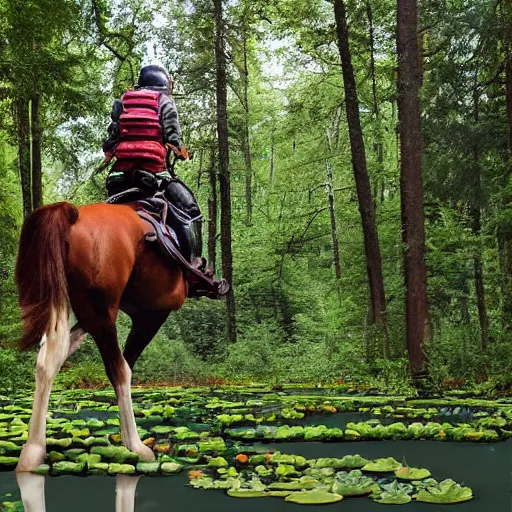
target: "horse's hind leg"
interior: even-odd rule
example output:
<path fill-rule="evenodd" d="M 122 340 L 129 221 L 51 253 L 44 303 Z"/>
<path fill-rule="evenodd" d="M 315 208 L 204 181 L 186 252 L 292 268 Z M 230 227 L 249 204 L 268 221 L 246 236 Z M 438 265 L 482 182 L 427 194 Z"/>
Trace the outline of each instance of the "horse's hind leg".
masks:
<path fill-rule="evenodd" d="M 154 455 L 151 449 L 144 445 L 140 439 L 136 426 L 131 398 L 131 369 L 123 357 L 117 341 L 116 319 L 118 311 L 117 307 L 106 308 L 108 311 L 100 311 L 98 305 L 92 310 L 83 304 L 78 319 L 78 308 L 74 308 L 79 322 L 88 333 L 94 338 L 103 360 L 107 376 L 112 384 L 118 400 L 122 439 L 126 447 L 140 456 L 143 460 L 148 461 L 154 460 Z"/>
<path fill-rule="evenodd" d="M 146 347 L 156 334 L 169 315 L 170 311 L 165 310 L 149 312 L 144 311 L 131 315 L 132 326 L 124 348 L 123 356 L 132 370 L 136 362 Z"/>
<path fill-rule="evenodd" d="M 52 329 L 42 337 L 36 364 L 36 382 L 32 414 L 27 442 L 22 450 L 16 470 L 18 472 L 31 471 L 37 468 L 43 461 L 46 455 L 46 418 L 51 390 L 55 377 L 66 359 L 69 352 L 70 340 L 68 310 L 67 305 L 62 311 L 53 311 L 55 330 Z"/>
<path fill-rule="evenodd" d="M 78 323 L 71 329 L 70 336 L 70 344 L 69 351 L 67 357 L 70 357 L 79 347 L 85 336 L 86 332 Z"/>

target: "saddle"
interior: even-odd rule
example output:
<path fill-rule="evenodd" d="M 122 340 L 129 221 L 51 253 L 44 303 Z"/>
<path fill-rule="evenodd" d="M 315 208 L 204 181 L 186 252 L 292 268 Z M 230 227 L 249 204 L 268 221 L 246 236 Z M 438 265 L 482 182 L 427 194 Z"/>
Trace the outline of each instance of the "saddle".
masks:
<path fill-rule="evenodd" d="M 150 197 L 146 197 L 141 189 L 134 187 L 110 196 L 106 202 L 110 204 L 126 204 L 133 208 L 140 218 L 149 223 L 155 231 L 146 234 L 145 239 L 151 242 L 157 242 L 165 255 L 179 264 L 189 285 L 188 297 L 200 297 L 205 296 L 212 299 L 217 299 L 227 294 L 229 286 L 226 280 L 214 280 L 212 270 L 207 266 L 204 258 L 195 257 L 191 263 L 181 254 L 178 238 L 174 230 L 169 225 L 173 221 L 184 222 L 183 213 L 164 196 L 164 192 L 160 191 Z"/>

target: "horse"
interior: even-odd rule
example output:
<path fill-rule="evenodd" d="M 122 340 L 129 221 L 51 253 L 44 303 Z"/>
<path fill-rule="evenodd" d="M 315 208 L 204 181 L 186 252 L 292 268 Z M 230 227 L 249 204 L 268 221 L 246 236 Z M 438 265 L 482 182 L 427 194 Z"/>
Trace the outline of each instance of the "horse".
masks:
<path fill-rule="evenodd" d="M 188 286 L 181 268 L 165 257 L 156 244 L 147 240 L 154 230 L 128 205 L 99 203 L 77 207 L 66 201 L 41 207 L 28 216 L 22 227 L 15 271 L 24 330 L 18 345 L 22 351 L 40 344 L 36 365 L 34 401 L 27 442 L 22 449 L 16 469 L 17 473 L 35 470 L 46 457 L 46 418 L 51 390 L 55 378 L 64 362 L 79 346 L 86 333 L 94 339 L 102 358 L 107 376 L 114 388 L 119 406 L 121 436 L 126 447 L 139 455 L 143 461 L 151 461 L 155 458 L 151 449 L 143 444 L 137 431 L 131 398 L 131 378 L 134 364 L 171 312 L 181 308 L 187 296 Z M 133 320 L 123 353 L 118 344 L 115 319 L 121 309 Z M 70 330 L 70 309 L 74 314 L 78 323 Z"/>

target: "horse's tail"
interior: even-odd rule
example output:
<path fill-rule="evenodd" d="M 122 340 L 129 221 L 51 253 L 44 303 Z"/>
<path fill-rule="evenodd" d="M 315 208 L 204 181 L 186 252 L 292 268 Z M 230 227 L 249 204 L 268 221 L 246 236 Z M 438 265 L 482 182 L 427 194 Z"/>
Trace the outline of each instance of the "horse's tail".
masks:
<path fill-rule="evenodd" d="M 61 324 L 69 322 L 68 287 L 66 274 L 68 250 L 68 243 L 70 228 L 78 220 L 78 209 L 69 203 L 61 202 L 38 208 L 26 219 L 22 228 L 15 274 L 23 323 L 23 333 L 19 343 L 20 350 L 25 350 L 53 335 L 65 328 Z"/>

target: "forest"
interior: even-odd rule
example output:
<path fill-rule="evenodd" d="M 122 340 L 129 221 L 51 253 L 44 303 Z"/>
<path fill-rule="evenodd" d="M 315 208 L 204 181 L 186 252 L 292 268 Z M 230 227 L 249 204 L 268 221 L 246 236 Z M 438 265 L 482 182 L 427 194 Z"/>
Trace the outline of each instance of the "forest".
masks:
<path fill-rule="evenodd" d="M 176 167 L 179 175 L 194 191 L 203 210 L 203 255 L 234 286 L 225 301 L 191 300 L 170 317 L 135 367 L 134 381 L 140 383 L 290 382 L 357 383 L 392 391 L 425 384 L 439 388 L 507 389 L 512 383 L 512 6 L 508 0 L 376 0 L 169 0 L 27 0 L 0 0 L 0 390 L 31 388 L 35 354 L 17 351 L 21 326 L 14 272 L 22 220 L 41 205 L 64 200 L 80 205 L 104 201 L 106 171 L 98 172 L 112 101 L 135 85 L 140 65 L 156 62 L 165 66 L 174 77 L 174 93 L 186 145 L 195 158 Z M 66 364 L 57 381 L 66 388 L 108 385 L 99 354 L 91 339 Z M 118 319 L 119 340 L 124 343 L 130 324 L 123 314 Z"/>

